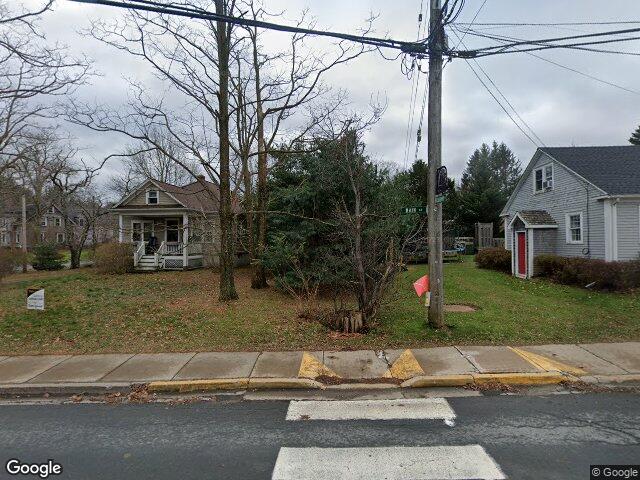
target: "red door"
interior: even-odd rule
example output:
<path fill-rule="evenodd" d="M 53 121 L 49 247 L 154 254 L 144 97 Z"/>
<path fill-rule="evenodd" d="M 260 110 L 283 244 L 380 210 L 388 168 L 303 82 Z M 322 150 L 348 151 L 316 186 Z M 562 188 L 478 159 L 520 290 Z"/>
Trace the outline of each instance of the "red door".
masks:
<path fill-rule="evenodd" d="M 527 257 L 526 246 L 526 239 L 525 232 L 517 232 L 518 259 L 517 271 L 519 275 L 526 276 L 526 261 Z"/>

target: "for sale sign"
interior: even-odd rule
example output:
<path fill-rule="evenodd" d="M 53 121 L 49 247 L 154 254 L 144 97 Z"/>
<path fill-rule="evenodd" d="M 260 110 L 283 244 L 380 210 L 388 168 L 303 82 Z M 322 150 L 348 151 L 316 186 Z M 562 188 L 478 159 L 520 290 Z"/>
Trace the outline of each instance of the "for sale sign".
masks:
<path fill-rule="evenodd" d="M 41 310 L 45 310 L 45 293 L 44 288 L 38 287 L 31 287 L 27 289 L 27 309 Z"/>

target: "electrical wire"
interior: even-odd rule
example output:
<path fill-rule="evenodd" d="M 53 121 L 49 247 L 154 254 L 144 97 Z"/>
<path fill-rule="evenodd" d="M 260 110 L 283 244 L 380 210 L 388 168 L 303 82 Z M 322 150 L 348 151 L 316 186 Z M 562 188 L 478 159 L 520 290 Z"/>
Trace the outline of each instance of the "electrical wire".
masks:
<path fill-rule="evenodd" d="M 484 0 L 477 11 L 472 20 L 468 25 L 469 25 L 467 31 L 471 28 L 476 20 L 481 11 L 484 7 L 488 0 Z M 464 32 L 459 40 L 459 41 L 453 50 L 456 51 L 464 39 L 466 35 L 467 32 Z"/>

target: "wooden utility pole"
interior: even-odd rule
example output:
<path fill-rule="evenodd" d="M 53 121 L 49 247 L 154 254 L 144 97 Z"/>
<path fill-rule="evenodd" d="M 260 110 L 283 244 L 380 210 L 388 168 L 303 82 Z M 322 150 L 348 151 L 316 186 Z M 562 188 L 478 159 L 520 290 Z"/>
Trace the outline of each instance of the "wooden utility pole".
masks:
<path fill-rule="evenodd" d="M 21 197 L 22 222 L 21 226 L 22 236 L 21 243 L 21 247 L 23 252 L 22 259 L 22 272 L 25 273 L 27 272 L 27 218 L 26 199 L 26 195 L 24 192 Z"/>
<path fill-rule="evenodd" d="M 443 14 L 440 0 L 431 0 L 430 15 L 430 25 L 428 90 L 428 170 L 429 174 L 428 191 L 428 255 L 431 298 L 427 314 L 429 326 L 438 329 L 444 327 L 443 310 L 443 273 L 442 240 L 442 203 L 436 203 L 436 173 L 441 164 L 441 114 L 442 92 L 442 74 L 444 43 L 444 29 L 442 25 Z"/>

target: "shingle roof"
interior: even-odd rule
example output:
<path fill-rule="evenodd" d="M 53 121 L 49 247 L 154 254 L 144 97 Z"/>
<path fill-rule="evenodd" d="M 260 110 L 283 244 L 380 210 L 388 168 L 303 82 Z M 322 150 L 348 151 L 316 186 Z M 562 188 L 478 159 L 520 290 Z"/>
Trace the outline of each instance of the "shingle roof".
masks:
<path fill-rule="evenodd" d="M 627 145 L 626 146 L 566 147 L 544 147 L 539 149 L 567 167 L 580 175 L 610 195 L 640 194 L 640 146 Z"/>
<path fill-rule="evenodd" d="M 517 212 L 526 224 L 531 225 L 557 225 L 557 223 L 551 215 L 545 210 L 525 210 Z"/>

